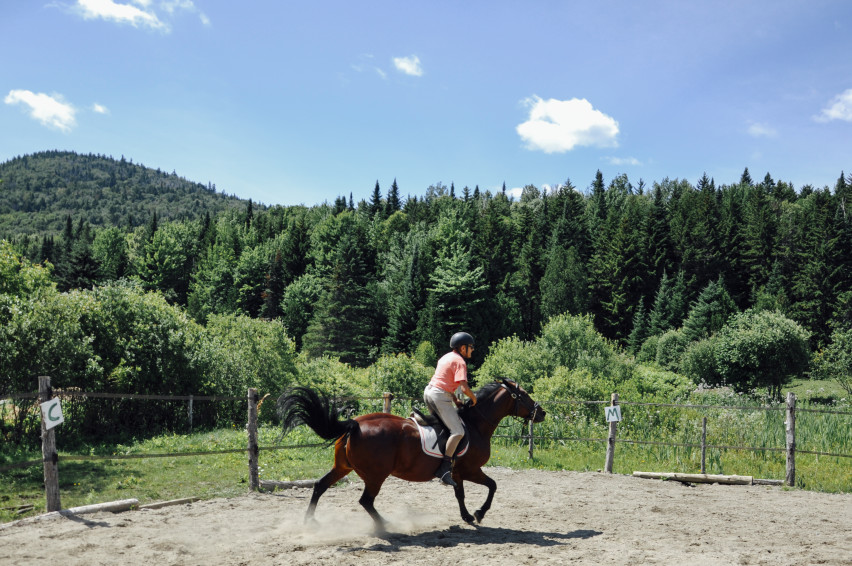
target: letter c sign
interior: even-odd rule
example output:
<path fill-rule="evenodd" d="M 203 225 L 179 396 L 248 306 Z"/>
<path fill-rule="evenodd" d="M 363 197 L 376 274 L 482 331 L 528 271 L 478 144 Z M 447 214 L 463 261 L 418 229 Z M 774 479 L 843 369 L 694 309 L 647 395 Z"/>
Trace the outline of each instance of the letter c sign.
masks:
<path fill-rule="evenodd" d="M 64 417 L 62 413 L 59 399 L 56 398 L 40 404 L 42 414 L 42 418 L 45 425 L 45 429 L 48 430 L 64 422 Z"/>

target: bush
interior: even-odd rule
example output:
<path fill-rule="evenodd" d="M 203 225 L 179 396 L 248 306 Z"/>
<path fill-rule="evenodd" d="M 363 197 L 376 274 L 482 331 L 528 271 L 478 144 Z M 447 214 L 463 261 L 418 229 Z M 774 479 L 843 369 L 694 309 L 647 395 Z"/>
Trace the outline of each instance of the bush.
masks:
<path fill-rule="evenodd" d="M 681 357 L 688 344 L 685 336 L 681 330 L 668 330 L 659 337 L 655 359 L 657 364 L 662 368 L 667 370 L 674 371 L 678 369 Z"/>
<path fill-rule="evenodd" d="M 629 380 L 632 375 L 632 368 L 616 350 L 615 346 L 596 331 L 589 316 L 574 316 L 566 314 L 551 318 L 538 338 L 532 342 L 525 342 L 515 337 L 501 340 L 493 347 L 476 376 L 483 382 L 503 378 L 515 380 L 531 391 L 536 391 L 539 383 L 551 394 L 557 391 L 569 391 L 573 387 L 570 383 L 560 384 L 552 380 L 564 379 L 574 370 L 586 370 L 593 379 L 611 383 L 615 386 Z M 609 395 L 614 389 L 609 387 Z"/>
<path fill-rule="evenodd" d="M 852 329 L 836 330 L 832 333 L 830 345 L 814 355 L 812 376 L 819 379 L 835 379 L 848 394 L 852 395 Z"/>
<path fill-rule="evenodd" d="M 657 351 L 660 335 L 652 335 L 644 341 L 636 358 L 636 362 L 656 362 Z"/>
<path fill-rule="evenodd" d="M 721 377 L 716 369 L 715 354 L 715 338 L 708 338 L 708 339 L 697 341 L 689 344 L 686 350 L 681 357 L 680 368 L 681 373 L 692 379 L 695 384 L 704 385 L 717 385 L 721 383 Z"/>
<path fill-rule="evenodd" d="M 530 391 L 535 380 L 550 374 L 549 368 L 545 367 L 545 360 L 540 348 L 534 343 L 522 341 L 515 336 L 500 340 L 491 348 L 488 355 L 476 373 L 477 382 L 481 384 L 504 378 L 514 380 Z"/>
<path fill-rule="evenodd" d="M 367 374 L 373 395 L 381 395 L 385 392 L 392 392 L 396 397 L 420 399 L 423 397 L 424 388 L 431 378 L 434 370 L 426 367 L 416 360 L 404 354 L 382 356 L 369 368 Z"/>
<path fill-rule="evenodd" d="M 694 388 L 693 382 L 687 377 L 678 373 L 663 370 L 653 366 L 641 364 L 636 367 L 635 376 L 630 385 L 637 395 L 636 399 L 645 401 L 655 399 L 667 402 L 687 397 Z"/>
<path fill-rule="evenodd" d="M 788 383 L 793 376 L 804 372 L 808 368 L 809 356 L 808 342 L 811 334 L 795 322 L 776 311 L 749 311 L 734 316 L 718 334 L 715 351 L 716 368 L 724 382 L 739 392 L 748 392 L 760 388 L 767 388 L 770 398 L 781 400 L 781 388 Z"/>
<path fill-rule="evenodd" d="M 301 353 L 296 360 L 297 373 L 293 384 L 313 388 L 333 397 L 366 397 L 372 395 L 366 369 L 354 368 L 349 365 L 329 357 L 309 358 L 306 353 Z"/>
<path fill-rule="evenodd" d="M 438 357 L 434 345 L 428 341 L 422 341 L 417 347 L 414 354 L 414 359 L 422 365 L 426 367 L 432 368 L 436 367 Z"/>
<path fill-rule="evenodd" d="M 283 323 L 277 320 L 265 321 L 241 315 L 210 315 L 205 332 L 210 354 L 215 363 L 210 369 L 209 379 L 221 395 L 245 396 L 249 387 L 256 388 L 261 397 L 269 393 L 275 399 L 293 382 L 296 374 L 296 358 L 295 343 L 286 333 Z M 261 420 L 275 419 L 274 403 L 264 403 L 259 414 Z"/>

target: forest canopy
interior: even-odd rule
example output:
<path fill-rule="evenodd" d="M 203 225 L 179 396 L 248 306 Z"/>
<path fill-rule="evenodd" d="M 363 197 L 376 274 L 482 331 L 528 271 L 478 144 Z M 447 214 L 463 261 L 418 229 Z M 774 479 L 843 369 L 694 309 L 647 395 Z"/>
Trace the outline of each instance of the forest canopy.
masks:
<path fill-rule="evenodd" d="M 827 347 L 852 326 L 852 219 L 848 214 L 852 179 L 841 174 L 834 188 L 793 187 L 768 175 L 756 184 L 746 168 L 738 184 L 718 185 L 706 175 L 696 181 L 664 179 L 649 186 L 620 175 L 606 182 L 600 172 L 581 190 L 569 180 L 547 192 L 529 184 L 517 199 L 503 191 L 433 184 L 423 194 L 403 197 L 396 181 L 384 192 L 377 181 L 369 197 L 356 203 L 351 194 L 316 206 L 262 206 L 122 160 L 50 151 L 0 164 L 0 232 L 10 244 L 6 251 L 45 268 L 58 293 L 122 285 L 161 297 L 162 305 L 177 308 L 199 325 L 231 332 L 230 318 L 275 322 L 293 342 L 294 351 L 314 359 L 335 359 L 364 369 L 384 356 L 446 351 L 447 336 L 462 328 L 478 338 L 472 368 L 482 367 L 492 347 L 505 352 L 516 339 L 521 349 L 540 340 L 552 317 L 580 317 L 611 347 L 673 371 L 701 370 L 703 380 L 747 379 L 729 346 L 738 343 L 728 323 L 772 325 L 774 320 L 753 313 L 767 312 L 793 325 L 787 333 L 810 354 Z"/>

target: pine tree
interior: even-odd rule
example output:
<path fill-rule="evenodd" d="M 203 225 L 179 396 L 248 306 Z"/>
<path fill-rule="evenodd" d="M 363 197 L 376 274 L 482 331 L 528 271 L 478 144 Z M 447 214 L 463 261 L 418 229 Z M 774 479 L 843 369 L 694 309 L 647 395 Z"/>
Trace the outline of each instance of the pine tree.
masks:
<path fill-rule="evenodd" d="M 588 282 L 583 264 L 576 250 L 573 246 L 566 249 L 554 239 L 548 252 L 547 266 L 540 282 L 541 310 L 542 320 L 545 321 L 552 317 L 566 312 L 577 315 L 586 313 L 588 301 Z"/>
<path fill-rule="evenodd" d="M 631 332 L 627 340 L 627 346 L 629 351 L 634 355 L 638 353 L 642 345 L 650 334 L 648 316 L 645 310 L 645 302 L 643 297 L 639 303 L 639 305 L 634 314 L 632 328 Z"/>
<path fill-rule="evenodd" d="M 281 250 L 276 250 L 270 262 L 266 278 L 266 285 L 262 297 L 263 301 L 263 305 L 261 309 L 261 317 L 269 319 L 275 319 L 280 317 L 282 313 L 281 305 L 284 295 L 285 288 L 284 273 L 284 263 Z"/>
<path fill-rule="evenodd" d="M 731 316 L 737 312 L 737 308 L 730 296 L 724 288 L 723 280 L 721 276 L 716 280 L 709 283 L 699 295 L 691 307 L 688 315 L 684 322 L 682 330 L 685 341 L 690 342 L 697 341 L 712 335 L 720 330 Z"/>
<path fill-rule="evenodd" d="M 378 180 L 377 180 L 370 199 L 368 207 L 368 211 L 371 218 L 373 218 L 380 214 L 383 210 L 382 200 L 380 188 Z"/>
<path fill-rule="evenodd" d="M 401 209 L 401 204 L 399 194 L 399 190 L 396 179 L 394 179 L 388 194 L 385 210 L 385 217 L 390 217 L 392 214 Z"/>
<path fill-rule="evenodd" d="M 371 294 L 368 288 L 371 276 L 365 256 L 367 246 L 366 238 L 356 230 L 346 230 L 341 236 L 332 258 L 330 270 L 325 277 L 322 291 L 303 339 L 303 349 L 315 357 L 326 355 L 338 358 L 342 362 L 365 368 L 369 364 L 374 341 L 371 325 Z"/>

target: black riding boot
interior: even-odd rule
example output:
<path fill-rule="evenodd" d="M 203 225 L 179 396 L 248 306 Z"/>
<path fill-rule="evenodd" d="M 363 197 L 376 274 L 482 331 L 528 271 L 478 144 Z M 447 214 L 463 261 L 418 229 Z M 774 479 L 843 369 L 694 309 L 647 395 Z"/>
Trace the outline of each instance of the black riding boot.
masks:
<path fill-rule="evenodd" d="M 453 487 L 457 487 L 456 482 L 452 478 L 452 466 L 455 459 L 445 456 L 444 457 L 442 463 L 435 473 L 435 477 L 439 478 L 443 484 Z"/>

